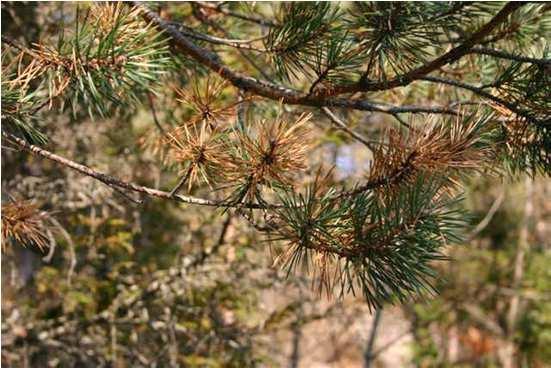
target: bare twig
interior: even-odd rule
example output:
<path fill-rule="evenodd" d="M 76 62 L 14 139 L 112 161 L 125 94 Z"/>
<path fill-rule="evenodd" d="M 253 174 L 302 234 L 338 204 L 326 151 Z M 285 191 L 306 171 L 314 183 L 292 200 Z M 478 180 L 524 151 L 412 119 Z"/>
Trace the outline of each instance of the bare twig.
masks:
<path fill-rule="evenodd" d="M 418 79 L 430 82 L 444 84 L 449 85 L 471 91 L 480 96 L 486 98 L 499 104 L 505 107 L 513 112 L 518 115 L 525 118 L 530 122 L 538 124 L 540 122 L 532 116 L 528 114 L 524 111 L 518 108 L 517 105 L 510 102 L 499 97 L 493 95 L 487 92 L 481 87 L 473 86 L 463 82 L 448 79 L 440 77 L 432 76 L 425 76 Z"/>
<path fill-rule="evenodd" d="M 176 186 L 170 191 L 169 195 L 172 197 L 183 187 L 188 180 L 190 176 L 193 169 L 193 166 L 190 166 L 186 172 L 180 179 Z"/>
<path fill-rule="evenodd" d="M 213 44 L 220 45 L 228 46 L 233 48 L 264 53 L 269 51 L 268 50 L 255 47 L 250 45 L 252 43 L 263 39 L 264 37 L 257 38 L 248 40 L 234 39 L 222 38 L 202 33 L 197 32 L 180 23 L 170 23 L 175 27 L 179 28 L 179 31 L 188 37 L 208 42 Z"/>
<path fill-rule="evenodd" d="M 471 52 L 482 55 L 486 55 L 509 60 L 527 63 L 531 63 L 543 66 L 547 66 L 551 65 L 551 59 L 540 59 L 522 56 L 522 55 L 511 54 L 503 51 L 489 48 L 481 47 L 473 47 Z"/>
<path fill-rule="evenodd" d="M 54 255 L 57 244 L 57 243 L 53 234 L 50 229 L 46 229 L 46 231 L 49 241 L 50 241 L 48 253 L 45 257 L 42 258 L 44 262 L 49 263 L 50 263 Z"/>
<path fill-rule="evenodd" d="M 58 220 L 52 217 L 51 220 L 54 225 L 58 228 L 62 235 L 65 239 L 69 248 L 70 264 L 67 275 L 67 282 L 70 286 L 71 282 L 73 273 L 77 263 L 75 249 L 75 245 L 70 235 L 60 223 Z"/>
<path fill-rule="evenodd" d="M 369 337 L 368 342 L 364 355 L 364 368 L 370 368 L 371 364 L 374 359 L 373 352 L 378 329 L 382 313 L 382 309 L 378 308 L 375 311 L 375 313 Z"/>
<path fill-rule="evenodd" d="M 362 143 L 372 151 L 373 151 L 373 147 L 371 143 L 365 138 L 361 135 L 351 129 L 341 120 L 327 107 L 322 107 L 321 109 L 324 113 L 333 123 L 339 129 L 344 131 L 357 140 Z"/>
<path fill-rule="evenodd" d="M 473 230 L 469 235 L 469 240 L 471 240 L 478 234 L 487 227 L 490 222 L 501 205 L 505 197 L 505 191 L 506 190 L 502 189 L 490 208 L 488 212 L 482 220 Z"/>
<path fill-rule="evenodd" d="M 132 197 L 119 188 L 114 186 L 110 186 L 114 191 L 122 196 L 122 197 L 135 204 L 143 204 L 143 200 L 137 199 L 132 198 Z"/>
<path fill-rule="evenodd" d="M 394 113 L 396 114 L 392 114 L 395 119 L 399 122 L 399 124 L 406 128 L 411 128 L 410 124 L 403 120 L 398 114 L 399 113 Z"/>
<path fill-rule="evenodd" d="M 263 78 L 273 83 L 273 81 L 270 77 L 267 72 L 264 71 L 264 68 L 261 68 L 257 63 L 247 52 L 246 47 L 241 47 L 240 48 L 238 44 L 237 50 L 250 65 L 261 74 Z M 209 19 L 201 14 L 198 10 L 197 12 L 196 3 L 192 4 L 194 16 L 200 21 L 210 26 L 216 30 L 220 32 L 226 37 L 231 37 L 231 35 L 222 27 L 216 22 L 214 22 Z M 247 51 L 267 52 L 267 50 L 255 49 L 249 47 Z M 248 41 L 253 41 L 252 39 Z"/>
<path fill-rule="evenodd" d="M 151 92 L 148 92 L 147 94 L 149 105 L 152 115 L 154 122 L 158 129 L 159 129 L 160 133 L 164 135 L 166 133 L 164 129 L 160 123 L 157 116 L 155 107 L 153 97 Z"/>
<path fill-rule="evenodd" d="M 231 223 L 232 215 L 228 212 L 225 220 L 222 226 L 222 229 L 219 236 L 217 243 L 209 250 L 204 250 L 189 264 L 188 268 L 193 268 L 202 265 L 211 255 L 216 254 L 221 246 L 225 244 L 227 232 Z"/>
<path fill-rule="evenodd" d="M 277 26 L 277 24 L 269 20 L 251 15 L 246 15 L 238 13 L 225 9 L 220 6 L 223 4 L 214 5 L 211 3 L 198 1 L 197 4 L 202 7 L 210 9 L 218 12 L 222 14 L 230 16 L 247 21 L 258 24 L 262 26 L 273 27 Z"/>

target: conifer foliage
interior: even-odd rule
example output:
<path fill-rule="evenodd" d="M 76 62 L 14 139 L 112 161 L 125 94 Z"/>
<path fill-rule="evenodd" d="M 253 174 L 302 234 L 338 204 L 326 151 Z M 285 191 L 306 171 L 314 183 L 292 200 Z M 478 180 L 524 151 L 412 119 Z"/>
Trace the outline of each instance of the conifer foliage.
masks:
<path fill-rule="evenodd" d="M 444 259 L 443 247 L 458 241 L 469 217 L 460 207 L 461 182 L 474 175 L 514 176 L 522 172 L 548 176 L 551 172 L 551 113 L 549 39 L 551 20 L 548 4 L 524 3 L 403 2 L 335 3 L 213 4 L 200 2 L 161 4 L 159 9 L 139 3 L 79 4 L 58 33 L 31 44 L 2 35 L 2 144 L 24 150 L 92 177 L 127 196 L 156 197 L 164 200 L 212 206 L 239 216 L 278 250 L 275 263 L 290 271 L 308 272 L 320 292 L 339 295 L 360 294 L 373 307 L 433 292 L 431 262 Z M 144 109 L 152 110 L 155 124 L 146 139 L 154 143 L 157 162 L 173 178 L 157 188 L 130 183 L 54 154 L 56 145 L 47 138 L 56 127 L 43 118 L 59 115 L 77 116 L 88 115 L 91 119 L 120 118 Z M 371 152 L 371 161 L 359 180 L 339 180 L 329 165 L 321 165 L 319 158 L 327 144 L 323 127 L 327 121 L 343 132 L 346 143 L 358 138 Z M 27 246 L 30 242 L 41 248 L 47 243 L 42 215 L 30 204 L 23 202 L 2 205 L 2 236 Z M 381 116 L 385 126 L 369 131 L 361 125 L 370 123 L 370 116 Z"/>

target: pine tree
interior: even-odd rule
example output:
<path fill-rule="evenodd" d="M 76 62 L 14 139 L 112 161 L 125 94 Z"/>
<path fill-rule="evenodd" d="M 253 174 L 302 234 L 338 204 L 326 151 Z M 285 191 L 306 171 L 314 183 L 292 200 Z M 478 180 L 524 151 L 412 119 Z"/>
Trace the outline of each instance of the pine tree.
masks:
<path fill-rule="evenodd" d="M 322 293 L 361 294 L 370 306 L 377 308 L 386 302 L 398 302 L 432 293 L 433 261 L 445 259 L 443 247 L 459 241 L 468 218 L 459 205 L 462 182 L 477 174 L 515 177 L 522 173 L 549 176 L 551 172 L 551 62 L 547 41 L 551 28 L 548 4 L 514 3 L 422 2 L 233 4 L 196 2 L 157 5 L 111 3 L 77 6 L 55 33 L 33 44 L 2 35 L 2 145 L 15 147 L 91 177 L 141 205 L 147 197 L 215 208 L 242 218 L 276 248 L 275 262 L 290 271 L 307 271 Z M 156 155 L 158 165 L 174 176 L 159 189 L 126 181 L 55 154 L 55 142 L 48 138 L 56 126 L 52 116 L 80 117 L 122 119 L 144 108 L 152 110 L 155 125 L 135 147 Z M 360 181 L 339 181 L 332 169 L 315 158 L 327 142 L 319 126 L 328 121 L 340 132 L 339 139 L 360 141 L 371 153 L 371 160 Z M 28 203 L 13 200 L 2 206 L 3 241 L 46 246 L 47 216 Z M 365 115 L 383 117 L 384 128 L 368 132 Z M 191 194 L 210 192 L 202 198 Z"/>

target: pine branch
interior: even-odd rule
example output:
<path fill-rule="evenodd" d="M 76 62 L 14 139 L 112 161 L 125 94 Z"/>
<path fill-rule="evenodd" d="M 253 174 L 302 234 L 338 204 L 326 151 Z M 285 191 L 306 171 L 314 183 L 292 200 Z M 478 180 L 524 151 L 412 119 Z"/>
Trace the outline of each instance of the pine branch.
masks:
<path fill-rule="evenodd" d="M 402 113 L 428 113 L 454 115 L 458 115 L 458 112 L 452 109 L 441 107 L 407 106 L 401 106 L 391 107 L 378 105 L 365 100 L 338 98 L 330 98 L 307 94 L 265 81 L 259 80 L 232 70 L 220 61 L 217 55 L 210 51 L 196 45 L 190 41 L 172 25 L 158 16 L 155 12 L 145 7 L 138 2 L 132 3 L 143 10 L 142 14 L 145 19 L 152 22 L 169 35 L 177 48 L 216 73 L 236 87 L 244 91 L 253 93 L 260 96 L 292 105 L 301 105 L 319 107 L 340 107 L 368 111 L 372 111 L 391 114 Z"/>
<path fill-rule="evenodd" d="M 102 116 L 122 105 L 139 104 L 141 95 L 150 91 L 159 83 L 159 76 L 165 73 L 172 65 L 169 58 L 167 39 L 150 24 L 145 24 L 138 16 L 139 9 L 128 9 L 118 3 L 114 4 L 94 5 L 83 17 L 77 10 L 74 34 L 69 38 L 60 40 L 55 47 L 45 44 L 34 44 L 32 49 L 19 46 L 20 51 L 30 56 L 28 64 L 20 64 L 16 78 L 9 84 L 25 91 L 29 88 L 42 88 L 48 92 L 48 98 L 36 109 L 35 113 L 46 106 L 52 106 L 54 100 L 62 96 L 66 98 L 61 103 L 62 109 L 68 100 L 74 114 L 84 105 L 91 117 L 97 114 Z"/>
<path fill-rule="evenodd" d="M 113 188 L 121 188 L 126 190 L 144 194 L 148 196 L 177 201 L 178 202 L 206 206 L 210 206 L 227 208 L 230 207 L 238 207 L 223 201 L 216 201 L 195 197 L 179 195 L 175 195 L 171 196 L 171 193 L 143 186 L 133 183 L 124 181 L 113 176 L 98 171 L 55 154 L 37 146 L 28 143 L 24 140 L 12 134 L 2 132 L 3 138 L 13 143 L 21 148 L 31 153 L 55 162 L 78 172 L 82 174 L 93 178 Z M 244 204 L 237 206 L 243 208 L 260 209 L 275 208 L 278 206 L 270 205 Z"/>
<path fill-rule="evenodd" d="M 289 270 L 300 268 L 307 270 L 313 268 L 314 275 L 319 275 L 320 290 L 325 289 L 329 292 L 339 283 L 342 294 L 354 291 L 356 285 L 371 307 L 380 308 L 384 302 L 398 300 L 402 302 L 423 290 L 434 291 L 428 279 L 435 275 L 429 266 L 431 261 L 445 259 L 439 251 L 443 244 L 459 240 L 458 232 L 464 225 L 461 211 L 454 209 L 457 199 L 453 200 L 442 194 L 442 179 L 420 176 L 414 183 L 383 194 L 365 193 L 345 201 L 335 199 L 331 189 L 327 191 L 322 188 L 324 184 L 317 181 L 303 193 L 286 192 L 279 197 L 283 208 L 276 210 L 276 220 L 269 239 L 288 241 L 288 248 L 275 260 Z"/>
<path fill-rule="evenodd" d="M 488 22 L 461 44 L 438 58 L 406 74 L 384 82 L 367 82 L 363 79 L 352 85 L 332 88 L 329 93 L 312 95 L 306 94 L 268 82 L 255 79 L 234 71 L 221 63 L 216 55 L 195 45 L 168 23 L 151 10 L 145 9 L 143 13 L 145 18 L 154 23 L 167 32 L 178 47 L 197 61 L 214 71 L 240 89 L 271 99 L 281 101 L 287 104 L 295 104 L 319 107 L 329 106 L 385 113 L 395 116 L 400 113 L 428 113 L 454 115 L 458 115 L 457 111 L 449 108 L 439 107 L 409 106 L 399 106 L 389 107 L 378 105 L 368 101 L 354 99 L 332 98 L 328 95 L 360 91 L 368 91 L 385 90 L 406 85 L 417 79 L 421 79 L 431 72 L 468 54 L 474 46 L 500 24 L 506 20 L 507 16 L 524 4 L 521 3 L 509 3 Z M 496 97 L 483 92 L 478 94 L 496 101 Z M 455 86 L 470 88 L 464 85 L 456 83 Z M 503 105 L 509 108 L 513 106 L 507 103 Z M 141 6 L 138 2 L 136 6 Z"/>

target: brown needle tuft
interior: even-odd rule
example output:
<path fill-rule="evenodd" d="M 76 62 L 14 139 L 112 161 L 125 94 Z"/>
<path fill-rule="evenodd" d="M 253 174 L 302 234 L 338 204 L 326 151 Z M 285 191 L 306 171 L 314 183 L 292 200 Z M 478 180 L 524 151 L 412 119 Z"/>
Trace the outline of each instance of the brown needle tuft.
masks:
<path fill-rule="evenodd" d="M 287 186 L 293 183 L 296 172 L 306 169 L 306 154 L 309 146 L 308 142 L 307 131 L 303 126 L 311 119 L 311 114 L 302 114 L 295 122 L 291 123 L 280 120 L 269 122 L 263 121 L 259 123 L 259 129 L 255 139 L 245 132 L 239 132 L 237 136 L 239 156 L 236 160 L 237 170 L 233 178 L 241 181 L 245 178 L 246 189 L 241 196 L 252 200 L 258 193 L 258 185 L 271 185 L 275 184 Z"/>
<path fill-rule="evenodd" d="M 41 250 L 48 248 L 49 244 L 49 239 L 46 233 L 45 221 L 48 216 L 46 212 L 39 210 L 38 206 L 28 201 L 15 201 L 2 205 L 2 250 L 6 250 L 6 244 L 8 241 L 17 243 L 22 246 L 34 245 Z"/>
<path fill-rule="evenodd" d="M 192 125 L 201 122 L 206 122 L 211 130 L 217 129 L 226 123 L 236 115 L 236 106 L 246 100 L 243 100 L 228 104 L 224 104 L 221 100 L 222 91 L 228 85 L 226 81 L 222 80 L 217 81 L 209 76 L 204 83 L 204 85 L 200 85 L 199 81 L 195 80 L 191 82 L 189 90 L 185 89 L 176 89 L 176 92 L 179 97 L 177 101 L 190 105 L 194 112 L 194 116 L 189 123 Z"/>
<path fill-rule="evenodd" d="M 448 124 L 437 124 L 432 120 L 419 129 L 414 129 L 407 135 L 396 130 L 390 130 L 388 134 L 388 144 L 380 146 L 375 152 L 372 166 L 365 189 L 372 189 L 385 186 L 393 186 L 404 183 L 410 183 L 416 179 L 419 174 L 432 174 L 440 173 L 448 175 L 449 184 L 457 184 L 457 173 L 461 170 L 471 170 L 478 171 L 482 169 L 490 154 L 490 147 L 483 144 L 480 132 L 481 125 L 477 119 L 466 125 L 460 118 Z"/>
<path fill-rule="evenodd" d="M 225 173 L 231 169 L 231 161 L 226 153 L 226 146 L 220 134 L 212 133 L 207 132 L 206 124 L 202 124 L 199 130 L 194 126 L 190 127 L 184 126 L 168 134 L 169 151 L 168 156 L 183 166 L 182 175 L 184 175 L 183 180 L 188 182 L 188 191 L 193 184 L 202 180 L 210 186 L 212 182 L 224 177 Z"/>

